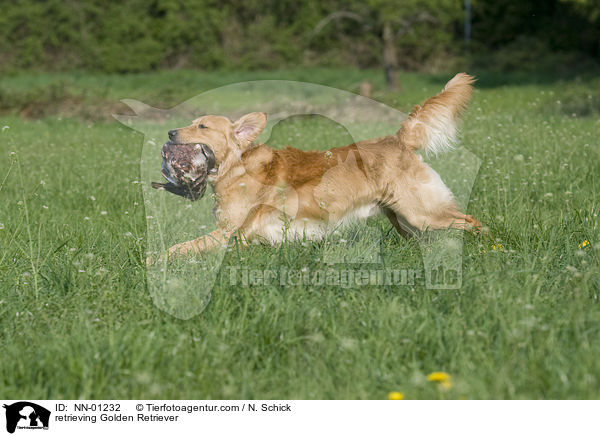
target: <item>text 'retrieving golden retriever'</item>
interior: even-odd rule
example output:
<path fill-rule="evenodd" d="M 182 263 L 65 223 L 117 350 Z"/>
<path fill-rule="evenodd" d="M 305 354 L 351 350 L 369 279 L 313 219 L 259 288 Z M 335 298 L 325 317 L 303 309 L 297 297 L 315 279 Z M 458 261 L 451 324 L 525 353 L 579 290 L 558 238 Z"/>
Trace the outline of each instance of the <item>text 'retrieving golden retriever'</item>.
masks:
<path fill-rule="evenodd" d="M 456 135 L 456 120 L 471 98 L 473 78 L 461 72 L 447 83 L 442 92 L 416 107 L 395 135 L 364 141 L 327 151 L 303 151 L 289 147 L 279 151 L 253 142 L 266 125 L 266 113 L 249 113 L 232 123 L 227 117 L 208 115 L 195 120 L 193 124 L 170 132 L 171 141 L 178 144 L 201 143 L 209 145 L 215 154 L 218 171 L 209 177 L 216 197 L 215 211 L 218 229 L 210 234 L 169 248 L 170 255 L 207 250 L 226 243 L 236 233 L 242 243 L 257 241 L 272 243 L 295 238 L 319 239 L 329 230 L 353 218 L 363 218 L 383 212 L 401 234 L 407 235 L 419 230 L 452 228 L 475 230 L 482 225 L 476 219 L 459 211 L 452 194 L 435 171 L 429 167 L 415 151 L 421 149 L 436 153 L 451 147 Z"/>

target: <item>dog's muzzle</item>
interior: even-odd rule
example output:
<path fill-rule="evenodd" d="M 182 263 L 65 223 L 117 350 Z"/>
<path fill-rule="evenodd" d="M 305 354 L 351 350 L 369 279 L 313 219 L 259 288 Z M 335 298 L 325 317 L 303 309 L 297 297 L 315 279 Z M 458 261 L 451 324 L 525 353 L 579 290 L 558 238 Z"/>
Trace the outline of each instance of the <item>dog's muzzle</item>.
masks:
<path fill-rule="evenodd" d="M 175 144 L 171 142 L 164 143 L 161 153 L 163 160 L 162 159 L 161 173 L 168 183 L 160 183 L 152 182 L 152 187 L 156 189 L 163 189 L 175 194 L 194 201 L 202 197 L 206 189 L 209 175 L 217 173 L 216 158 L 211 148 L 206 144 Z"/>

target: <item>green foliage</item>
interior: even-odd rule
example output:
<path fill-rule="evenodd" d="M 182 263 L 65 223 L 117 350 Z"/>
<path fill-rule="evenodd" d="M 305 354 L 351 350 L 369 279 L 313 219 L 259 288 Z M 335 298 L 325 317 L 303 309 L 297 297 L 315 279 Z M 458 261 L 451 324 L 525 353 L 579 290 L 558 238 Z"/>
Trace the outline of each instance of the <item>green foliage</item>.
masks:
<path fill-rule="evenodd" d="M 216 0 L 93 0 L 82 2 L 71 0 L 19 0 L 3 3 L 0 19 L 0 71 L 8 72 L 26 69 L 41 70 L 71 70 L 80 69 L 109 72 L 138 72 L 165 68 L 236 69 L 256 69 L 303 65 L 376 67 L 382 64 L 382 30 L 385 23 L 390 24 L 394 33 L 399 66 L 406 70 L 454 70 L 456 62 L 462 62 L 465 54 L 462 31 L 464 18 L 462 1 L 451 0 L 401 1 L 380 0 L 358 1 L 270 0 L 266 1 Z M 483 57 L 486 64 L 490 53 L 506 47 L 509 53 L 522 38 L 532 42 L 524 50 L 531 50 L 543 44 L 541 55 L 557 51 L 580 52 L 591 57 L 600 57 L 600 30 L 597 25 L 598 9 L 595 2 L 582 0 L 537 0 L 529 2 L 502 0 L 492 2 L 473 0 L 473 55 Z M 319 31 L 314 31 L 324 19 L 326 23 Z M 329 19 L 337 13 L 347 14 Z"/>
<path fill-rule="evenodd" d="M 524 62 L 519 69 L 528 70 L 537 68 L 551 70 L 561 67 L 560 57 L 568 61 L 567 67 L 574 67 L 585 57 L 600 59 L 600 28 L 595 21 L 592 5 L 597 3 L 578 0 L 533 0 L 529 1 L 501 0 L 493 1 L 473 0 L 473 37 L 476 49 L 480 52 L 486 52 L 486 63 L 498 51 L 505 51 L 499 54 L 499 61 L 504 62 L 513 52 L 516 58 Z M 561 55 L 553 60 L 552 55 L 558 52 Z M 571 52 L 565 58 L 565 52 Z"/>

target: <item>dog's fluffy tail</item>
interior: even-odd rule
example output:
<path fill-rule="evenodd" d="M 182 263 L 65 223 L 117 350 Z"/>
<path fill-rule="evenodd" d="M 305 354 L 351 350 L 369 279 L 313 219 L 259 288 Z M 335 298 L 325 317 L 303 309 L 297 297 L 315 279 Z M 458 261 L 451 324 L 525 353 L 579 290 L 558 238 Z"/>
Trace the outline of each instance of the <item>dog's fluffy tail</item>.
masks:
<path fill-rule="evenodd" d="M 471 76 L 464 73 L 459 73 L 451 79 L 440 93 L 424 102 L 422 106 L 417 105 L 403 124 L 397 135 L 406 148 L 413 150 L 422 149 L 429 153 L 437 154 L 453 147 L 457 134 L 457 119 L 467 106 L 472 94 L 472 83 L 476 80 Z"/>

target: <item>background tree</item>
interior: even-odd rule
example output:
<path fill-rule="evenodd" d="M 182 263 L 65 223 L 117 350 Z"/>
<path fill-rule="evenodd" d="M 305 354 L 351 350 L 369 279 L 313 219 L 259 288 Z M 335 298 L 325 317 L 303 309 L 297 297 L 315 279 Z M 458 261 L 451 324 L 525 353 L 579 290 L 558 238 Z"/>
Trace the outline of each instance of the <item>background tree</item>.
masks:
<path fill-rule="evenodd" d="M 342 19 L 355 21 L 362 27 L 364 32 L 371 32 L 379 37 L 381 48 L 381 63 L 384 71 L 386 86 L 392 89 L 398 88 L 397 72 L 399 65 L 397 49 L 397 43 L 400 38 L 412 31 L 415 26 L 426 23 L 436 26 L 442 26 L 448 22 L 454 20 L 459 16 L 461 9 L 456 6 L 456 2 L 444 0 L 433 0 L 425 1 L 411 0 L 400 2 L 389 0 L 369 0 L 364 3 L 355 3 L 351 5 L 352 10 L 336 10 L 320 20 L 313 30 L 313 34 L 317 34 L 328 24 L 333 21 Z"/>
<path fill-rule="evenodd" d="M 44 0 L 20 0 L 16 2 L 4 2 L 0 16 L 0 71 L 6 72 L 26 69 L 45 70 L 67 70 L 80 69 L 110 72 L 136 72 L 167 68 L 234 69 L 270 69 L 294 66 L 383 67 L 388 86 L 394 87 L 398 69 L 429 71 L 454 70 L 471 62 L 485 69 L 572 69 L 591 64 L 600 58 L 600 0 L 472 0 L 472 23 L 471 58 L 464 51 L 463 0 L 233 0 Z"/>

